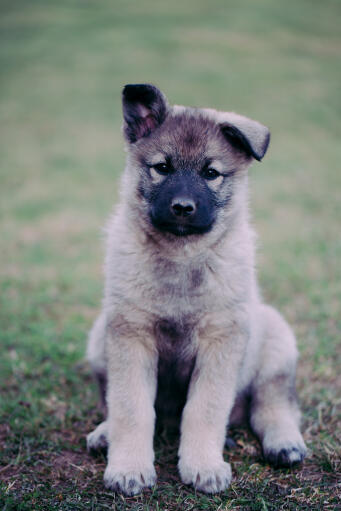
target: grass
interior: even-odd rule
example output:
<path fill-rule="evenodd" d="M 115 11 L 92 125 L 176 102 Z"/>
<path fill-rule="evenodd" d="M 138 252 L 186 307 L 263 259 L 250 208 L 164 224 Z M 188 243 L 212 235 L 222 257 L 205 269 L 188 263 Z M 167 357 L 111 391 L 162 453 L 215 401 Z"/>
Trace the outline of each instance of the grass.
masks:
<path fill-rule="evenodd" d="M 340 493 L 340 375 L 341 285 L 340 190 L 339 97 L 340 69 L 339 2 L 248 0 L 195 0 L 167 2 L 53 0 L 2 0 L 0 7 L 0 112 L 1 126 L 0 149 L 0 311 L 2 355 L 0 361 L 0 503 L 4 510 L 190 510 L 330 510 L 338 508 Z M 105 456 L 91 457 L 85 451 L 85 436 L 100 420 L 96 390 L 84 360 L 85 336 L 98 310 L 101 297 L 103 253 L 100 230 L 117 196 L 117 184 L 124 162 L 121 123 L 120 93 L 123 83 L 154 82 L 166 92 L 172 102 L 234 110 L 269 124 L 273 135 L 270 151 L 262 165 L 255 164 L 251 172 L 251 198 L 254 223 L 259 235 L 259 270 L 265 298 L 278 306 L 296 329 L 301 355 L 297 383 L 303 411 L 303 430 L 310 454 L 301 468 L 275 471 L 263 464 L 257 442 L 246 430 L 233 431 L 237 447 L 226 454 L 233 464 L 233 485 L 221 496 L 204 496 L 181 484 L 176 469 L 177 439 L 164 436 L 156 438 L 157 488 L 141 496 L 125 499 L 105 490 L 102 484 Z"/>

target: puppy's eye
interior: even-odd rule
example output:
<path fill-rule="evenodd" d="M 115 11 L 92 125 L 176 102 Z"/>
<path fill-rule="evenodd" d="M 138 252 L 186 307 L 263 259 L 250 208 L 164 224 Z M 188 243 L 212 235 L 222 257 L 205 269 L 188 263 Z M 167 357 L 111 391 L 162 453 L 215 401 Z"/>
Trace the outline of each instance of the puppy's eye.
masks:
<path fill-rule="evenodd" d="M 166 175 L 172 172 L 172 170 L 171 166 L 167 163 L 160 163 L 153 165 L 153 167 L 158 173 L 162 175 Z"/>
<path fill-rule="evenodd" d="M 204 179 L 209 180 L 213 180 L 219 177 L 221 174 L 216 170 L 214 168 L 208 167 L 209 168 L 204 168 L 201 174 Z"/>

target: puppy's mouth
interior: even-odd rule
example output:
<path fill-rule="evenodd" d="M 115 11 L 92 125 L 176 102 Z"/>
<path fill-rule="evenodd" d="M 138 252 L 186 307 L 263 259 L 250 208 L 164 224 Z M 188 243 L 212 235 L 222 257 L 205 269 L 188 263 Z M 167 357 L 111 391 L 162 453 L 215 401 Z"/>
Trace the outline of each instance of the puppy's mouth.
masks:
<path fill-rule="evenodd" d="M 208 232 L 212 229 L 213 222 L 205 225 L 185 223 L 183 222 L 172 222 L 162 221 L 151 216 L 151 220 L 154 227 L 160 231 L 166 233 L 170 233 L 180 237 L 181 236 L 188 236 L 198 234 L 196 235 L 204 234 Z"/>

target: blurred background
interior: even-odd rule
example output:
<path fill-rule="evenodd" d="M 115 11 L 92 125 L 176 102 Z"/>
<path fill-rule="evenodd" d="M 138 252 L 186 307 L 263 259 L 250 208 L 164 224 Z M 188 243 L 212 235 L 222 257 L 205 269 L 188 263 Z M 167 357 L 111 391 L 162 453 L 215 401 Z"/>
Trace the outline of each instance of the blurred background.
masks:
<path fill-rule="evenodd" d="M 160 87 L 172 103 L 232 110 L 256 119 L 270 127 L 272 137 L 269 151 L 262 164 L 255 163 L 250 172 L 251 207 L 254 224 L 259 236 L 259 270 L 265 298 L 278 306 L 295 327 L 301 352 L 299 389 L 303 404 L 308 442 L 314 453 L 317 472 L 325 464 L 335 473 L 335 444 L 338 367 L 340 363 L 341 281 L 340 58 L 341 54 L 340 25 L 341 3 L 337 0 L 288 0 L 284 2 L 269 0 L 189 0 L 185 1 L 119 0 L 0 0 L 0 255 L 0 310 L 2 355 L 0 360 L 1 410 L 4 417 L 3 464 L 11 467 L 7 481 L 20 477 L 13 467 L 13 457 L 30 467 L 32 449 L 49 452 L 52 430 L 74 428 L 82 438 L 83 418 L 94 405 L 96 396 L 86 368 L 74 372 L 74 365 L 83 359 L 87 331 L 101 304 L 103 248 L 101 230 L 116 200 L 119 177 L 124 167 L 124 147 L 121 132 L 121 91 L 124 84 L 150 82 Z M 60 438 L 51 443 L 51 449 L 66 448 Z M 323 448 L 330 443 L 330 456 Z"/>

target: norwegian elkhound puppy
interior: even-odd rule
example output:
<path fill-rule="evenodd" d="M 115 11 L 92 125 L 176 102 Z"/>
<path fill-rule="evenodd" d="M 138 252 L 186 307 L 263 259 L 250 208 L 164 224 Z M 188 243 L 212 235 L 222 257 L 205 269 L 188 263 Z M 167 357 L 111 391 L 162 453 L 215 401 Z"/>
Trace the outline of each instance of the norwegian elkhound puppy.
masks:
<path fill-rule="evenodd" d="M 231 467 L 222 457 L 227 425 L 236 423 L 246 416 L 260 441 L 265 459 L 274 466 L 291 466 L 303 460 L 306 450 L 299 428 L 299 411 L 295 395 L 296 342 L 290 327 L 275 309 L 263 303 L 258 290 L 255 268 L 254 233 L 249 223 L 248 204 L 248 168 L 254 159 L 262 160 L 269 143 L 269 130 L 260 123 L 234 113 L 169 105 L 164 95 L 154 85 L 126 85 L 123 91 L 124 132 L 128 151 L 119 204 L 108 225 L 103 310 L 91 330 L 88 347 L 88 358 L 100 384 L 107 406 L 107 419 L 86 437 L 89 450 L 108 445 L 108 462 L 104 477 L 105 486 L 132 496 L 155 484 L 153 441 L 155 417 L 182 416 L 178 466 L 181 480 L 201 491 L 211 493 L 225 491 L 231 480 Z"/>

